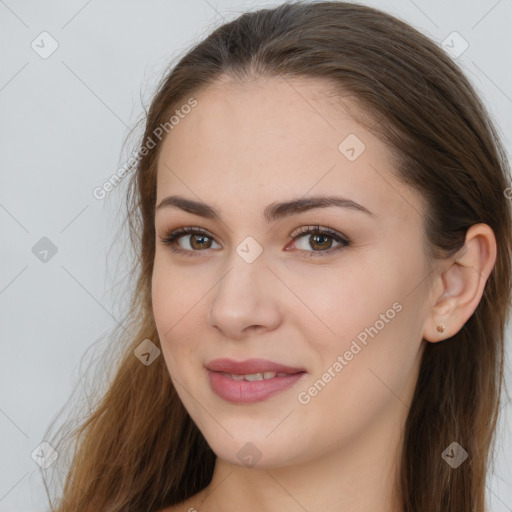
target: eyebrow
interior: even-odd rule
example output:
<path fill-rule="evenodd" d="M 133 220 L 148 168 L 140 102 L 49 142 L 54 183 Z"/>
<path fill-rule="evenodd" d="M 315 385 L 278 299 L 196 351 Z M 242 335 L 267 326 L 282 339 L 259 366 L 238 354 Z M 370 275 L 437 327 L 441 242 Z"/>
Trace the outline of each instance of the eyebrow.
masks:
<path fill-rule="evenodd" d="M 274 222 L 288 216 L 317 208 L 323 208 L 335 206 L 362 212 L 375 218 L 375 214 L 363 206 L 349 199 L 337 196 L 315 196 L 313 197 L 301 198 L 295 199 L 285 202 L 272 203 L 266 207 L 263 213 L 263 216 L 267 223 Z M 196 201 L 179 196 L 168 196 L 160 202 L 155 211 L 174 206 L 187 212 L 193 214 L 209 219 L 221 221 L 221 216 L 219 210 L 212 206 L 202 202 Z"/>

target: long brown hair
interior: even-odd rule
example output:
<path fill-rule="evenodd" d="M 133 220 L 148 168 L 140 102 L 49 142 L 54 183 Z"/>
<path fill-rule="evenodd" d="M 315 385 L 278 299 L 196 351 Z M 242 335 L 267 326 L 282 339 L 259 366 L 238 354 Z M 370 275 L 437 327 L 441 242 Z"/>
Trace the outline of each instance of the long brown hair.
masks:
<path fill-rule="evenodd" d="M 493 448 L 503 382 L 504 330 L 510 313 L 512 232 L 510 204 L 506 197 L 509 170 L 504 149 L 488 113 L 461 70 L 439 46 L 407 24 L 374 8 L 343 2 L 299 2 L 247 13 L 221 26 L 185 54 L 164 77 L 148 111 L 141 145 L 151 137 L 157 145 L 135 163 L 128 188 L 126 218 L 135 254 L 133 271 L 136 278 L 131 304 L 124 323 L 115 333 L 117 356 L 108 362 L 113 375 L 104 389 L 89 406 L 85 419 L 72 430 L 70 424 L 49 441 L 61 454 L 73 448 L 59 502 L 51 508 L 57 512 L 146 511 L 175 504 L 202 490 L 211 480 L 216 457 L 182 405 L 171 381 L 162 356 L 146 367 L 133 353 L 145 338 L 160 346 L 152 311 L 150 287 L 155 249 L 154 213 L 156 196 L 156 164 L 162 143 L 154 137 L 155 130 L 169 121 L 174 110 L 224 75 L 247 81 L 256 76 L 318 78 L 333 84 L 341 94 L 352 96 L 376 122 L 370 126 L 398 157 L 397 176 L 422 194 L 426 201 L 425 227 L 429 259 L 451 256 L 463 246 L 467 229 L 477 223 L 487 223 L 494 231 L 498 248 L 497 259 L 478 307 L 460 331 L 444 342 L 427 344 L 422 358 L 419 378 L 406 424 L 397 489 L 405 512 L 481 512 L 484 508 L 486 476 Z M 455 440 L 470 454 L 467 462 L 453 470 L 440 455 Z"/>

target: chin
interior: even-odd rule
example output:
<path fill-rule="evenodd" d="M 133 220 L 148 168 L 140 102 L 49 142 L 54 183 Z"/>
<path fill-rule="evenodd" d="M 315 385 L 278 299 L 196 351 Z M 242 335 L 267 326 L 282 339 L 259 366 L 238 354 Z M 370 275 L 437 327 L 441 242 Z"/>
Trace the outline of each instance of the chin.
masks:
<path fill-rule="evenodd" d="M 297 451 L 301 444 L 293 442 L 294 437 L 290 436 L 285 439 L 277 437 L 270 439 L 275 434 L 268 435 L 269 430 L 265 429 L 259 431 L 255 430 L 250 433 L 244 428 L 235 431 L 233 426 L 228 431 L 234 436 L 232 437 L 224 431 L 221 439 L 218 432 L 204 436 L 209 445 L 218 458 L 240 467 L 263 469 L 271 469 L 291 465 L 299 462 L 305 458 L 305 454 Z"/>

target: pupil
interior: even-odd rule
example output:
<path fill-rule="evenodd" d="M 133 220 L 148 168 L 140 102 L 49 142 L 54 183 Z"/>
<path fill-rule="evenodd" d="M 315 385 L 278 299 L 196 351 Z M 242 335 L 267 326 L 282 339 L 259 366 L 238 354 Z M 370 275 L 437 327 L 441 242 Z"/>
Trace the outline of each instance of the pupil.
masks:
<path fill-rule="evenodd" d="M 313 235 L 314 243 L 314 244 L 322 246 L 321 248 L 329 248 L 329 237 L 325 237 L 327 236 L 320 234 L 316 234 L 318 235 Z M 324 242 L 322 243 L 323 242 L 318 243 L 317 241 L 318 239 L 322 240 L 323 238 Z M 327 247 L 325 247 L 326 243 L 327 245 Z"/>
<path fill-rule="evenodd" d="M 205 246 L 205 240 L 209 237 L 207 237 L 203 235 L 193 235 L 191 238 L 192 246 L 200 248 L 204 246 Z M 195 246 L 195 245 L 198 239 L 200 241 L 197 243 L 197 247 Z"/>

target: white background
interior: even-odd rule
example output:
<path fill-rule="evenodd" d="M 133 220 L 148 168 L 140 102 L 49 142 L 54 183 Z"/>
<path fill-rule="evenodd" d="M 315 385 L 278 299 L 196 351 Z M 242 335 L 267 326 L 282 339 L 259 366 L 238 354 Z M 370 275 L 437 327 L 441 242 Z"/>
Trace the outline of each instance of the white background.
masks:
<path fill-rule="evenodd" d="M 203 0 L 169 1 L 74 0 L 43 2 L 16 0 L 0 0 L 0 231 L 0 315 L 1 319 L 0 398 L 0 512 L 23 512 L 48 510 L 40 470 L 30 455 L 43 439 L 46 429 L 80 380 L 79 363 L 88 348 L 112 329 L 123 310 L 121 290 L 126 271 L 116 265 L 123 249 L 113 238 L 119 226 L 118 205 L 122 198 L 122 185 L 109 195 L 109 201 L 96 200 L 91 193 L 121 166 L 129 153 L 120 151 L 128 132 L 142 116 L 142 102 L 147 104 L 166 65 L 213 28 L 246 10 L 273 4 L 254 1 Z M 457 60 L 486 102 L 511 154 L 512 126 L 512 95 L 511 48 L 512 2 L 508 0 L 463 1 L 389 0 L 365 3 L 397 15 L 440 43 L 453 31 L 458 31 L 470 46 Z M 512 419 L 512 402 L 502 407 L 496 473 L 487 481 L 491 512 L 512 511 L 512 439 L 507 425 Z M 58 42 L 58 49 L 45 60 L 30 47 L 44 30 Z M 42 237 L 50 238 L 58 252 L 44 264 L 32 253 L 32 248 Z M 510 383 L 510 341 L 507 377 Z"/>

